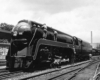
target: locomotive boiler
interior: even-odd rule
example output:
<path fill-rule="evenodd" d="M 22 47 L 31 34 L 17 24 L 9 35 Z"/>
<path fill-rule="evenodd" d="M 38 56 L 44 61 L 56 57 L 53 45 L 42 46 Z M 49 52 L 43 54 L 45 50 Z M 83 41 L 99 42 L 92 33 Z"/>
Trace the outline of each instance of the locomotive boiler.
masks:
<path fill-rule="evenodd" d="M 91 52 L 92 48 L 90 44 L 74 36 L 72 36 L 68 34 L 62 32 L 47 26 L 45 24 L 41 24 L 33 21 L 25 20 L 20 20 L 17 25 L 13 28 L 12 33 L 11 41 L 11 45 L 10 45 L 8 53 L 6 57 L 7 62 L 6 65 L 9 70 L 19 68 L 26 69 L 33 68 L 38 64 L 44 62 L 46 62 L 50 64 L 50 65 L 54 64 L 55 60 L 57 60 L 58 59 L 60 63 L 63 62 L 67 62 L 72 64 L 72 63 L 81 61 L 89 59 L 89 55 Z"/>

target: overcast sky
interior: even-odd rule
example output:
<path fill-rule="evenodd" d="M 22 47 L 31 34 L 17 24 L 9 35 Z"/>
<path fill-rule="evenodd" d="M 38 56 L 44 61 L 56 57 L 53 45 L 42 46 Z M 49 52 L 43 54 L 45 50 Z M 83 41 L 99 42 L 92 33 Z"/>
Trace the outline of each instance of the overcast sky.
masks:
<path fill-rule="evenodd" d="M 69 34 L 73 36 L 76 36 L 86 41 L 90 42 L 91 36 L 90 38 L 90 33 L 92 30 L 93 34 L 93 42 L 96 43 L 100 43 L 100 0 L 0 0 L 0 23 L 5 22 L 9 24 L 17 24 L 18 21 L 23 19 L 27 19 L 35 21 L 42 23 L 46 23 L 47 25 L 59 30 L 60 30 Z"/>

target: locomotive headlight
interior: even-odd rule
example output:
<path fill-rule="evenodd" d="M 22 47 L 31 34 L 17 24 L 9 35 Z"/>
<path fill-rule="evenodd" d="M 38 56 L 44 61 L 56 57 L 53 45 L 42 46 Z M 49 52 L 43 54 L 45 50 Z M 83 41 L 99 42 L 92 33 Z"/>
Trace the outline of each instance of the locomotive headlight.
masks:
<path fill-rule="evenodd" d="M 24 32 L 19 32 L 19 35 L 22 35 L 23 33 Z"/>
<path fill-rule="evenodd" d="M 18 33 L 19 35 L 23 35 L 23 31 L 31 30 L 30 29 L 30 27 L 28 26 L 23 25 L 18 28 Z"/>
<path fill-rule="evenodd" d="M 14 31 L 13 34 L 13 36 L 17 36 L 17 31 Z"/>
<path fill-rule="evenodd" d="M 23 25 L 18 28 L 20 32 L 21 31 L 25 31 L 30 30 L 30 27 L 27 25 Z"/>
<path fill-rule="evenodd" d="M 31 31 L 31 27 L 29 23 L 25 22 L 21 22 L 19 23 L 12 29 L 13 35 L 13 36 L 17 36 L 17 34 L 20 35 L 24 35 L 22 34 L 26 31 Z"/>

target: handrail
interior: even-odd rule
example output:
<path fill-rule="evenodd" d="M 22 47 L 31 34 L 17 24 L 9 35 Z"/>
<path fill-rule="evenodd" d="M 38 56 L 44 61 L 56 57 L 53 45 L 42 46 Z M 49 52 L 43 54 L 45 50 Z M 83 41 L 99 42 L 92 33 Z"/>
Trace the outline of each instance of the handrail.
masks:
<path fill-rule="evenodd" d="M 32 38 L 29 44 L 29 46 L 30 46 L 35 36 L 37 29 L 38 28 L 36 28 Z"/>

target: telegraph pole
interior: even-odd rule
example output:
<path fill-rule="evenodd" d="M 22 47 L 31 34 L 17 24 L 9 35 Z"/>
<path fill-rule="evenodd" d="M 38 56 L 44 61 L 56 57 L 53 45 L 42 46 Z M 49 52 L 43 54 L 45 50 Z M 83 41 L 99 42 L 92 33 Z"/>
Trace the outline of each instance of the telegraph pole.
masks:
<path fill-rule="evenodd" d="M 93 38 L 92 32 L 91 30 L 91 46 L 93 42 L 92 36 Z"/>
<path fill-rule="evenodd" d="M 93 38 L 92 32 L 91 30 L 91 45 L 92 47 L 91 54 L 89 54 L 91 60 L 92 59 L 92 55 L 93 47 L 93 41 L 92 36 Z"/>

